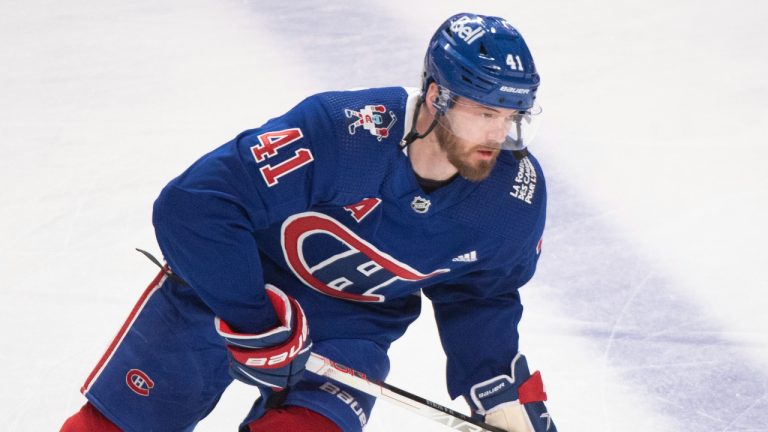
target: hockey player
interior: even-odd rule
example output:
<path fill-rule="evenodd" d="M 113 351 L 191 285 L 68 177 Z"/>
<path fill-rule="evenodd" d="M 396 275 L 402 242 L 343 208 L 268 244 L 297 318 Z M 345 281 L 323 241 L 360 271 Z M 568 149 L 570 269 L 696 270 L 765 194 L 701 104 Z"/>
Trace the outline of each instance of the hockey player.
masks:
<path fill-rule="evenodd" d="M 465 397 L 476 417 L 511 432 L 556 431 L 543 403 L 546 398 L 539 373 L 531 375 L 524 356 L 518 353 L 518 324 L 522 311 L 518 289 L 532 277 L 538 260 L 545 218 L 546 190 L 541 168 L 527 148 L 540 109 L 535 101 L 539 80 L 530 51 L 520 34 L 504 19 L 465 13 L 453 16 L 440 26 L 428 45 L 420 90 L 397 87 L 325 93 L 311 96 L 283 115 L 242 134 L 203 157 L 165 187 L 154 205 L 153 220 L 159 244 L 167 264 L 137 303 L 128 320 L 81 389 L 89 402 L 66 422 L 62 431 L 189 431 L 210 412 L 233 377 L 258 387 L 262 394 L 242 423 L 241 431 L 361 431 L 368 420 L 375 398 L 303 370 L 311 350 L 382 380 L 389 371 L 388 348 L 420 313 L 421 292 L 432 302 L 447 360 L 447 384 L 450 397 Z"/>

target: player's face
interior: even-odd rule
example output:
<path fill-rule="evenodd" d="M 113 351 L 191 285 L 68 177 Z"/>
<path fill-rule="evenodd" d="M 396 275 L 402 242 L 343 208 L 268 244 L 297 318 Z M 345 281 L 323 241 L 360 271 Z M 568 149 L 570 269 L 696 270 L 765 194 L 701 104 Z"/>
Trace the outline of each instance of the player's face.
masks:
<path fill-rule="evenodd" d="M 522 111 L 511 109 L 484 105 L 456 95 L 452 95 L 449 90 L 436 86 L 431 89 L 433 96 L 436 92 L 439 96 L 434 100 L 446 106 L 445 113 L 438 117 L 439 122 L 454 135 L 463 141 L 478 145 L 507 150 L 521 150 L 529 145 L 535 136 L 538 126 L 542 107 L 535 102 L 529 109 Z"/>
<path fill-rule="evenodd" d="M 447 127 L 440 123 L 438 123 L 435 129 L 435 133 L 441 148 L 446 154 L 449 161 L 458 171 L 461 176 L 471 181 L 480 181 L 487 178 L 494 166 L 500 150 L 491 143 L 481 144 L 472 143 L 462 139 L 452 133 Z"/>
<path fill-rule="evenodd" d="M 459 98 L 458 102 L 451 107 L 445 115 L 443 121 L 438 122 L 435 132 L 441 147 L 446 153 L 449 161 L 464 178 L 473 181 L 479 181 L 485 179 L 490 173 L 494 166 L 502 145 L 506 138 L 510 127 L 510 118 L 518 112 L 513 110 L 489 107 Z"/>

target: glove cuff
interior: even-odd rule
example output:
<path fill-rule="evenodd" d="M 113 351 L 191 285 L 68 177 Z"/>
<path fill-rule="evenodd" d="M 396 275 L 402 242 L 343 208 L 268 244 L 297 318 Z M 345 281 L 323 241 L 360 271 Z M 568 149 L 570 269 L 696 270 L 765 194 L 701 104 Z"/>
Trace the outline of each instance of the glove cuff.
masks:
<path fill-rule="evenodd" d="M 513 379 L 507 375 L 500 375 L 490 379 L 474 385 L 470 390 L 470 398 L 473 412 L 481 415 L 485 415 L 494 408 L 503 404 L 518 400 L 518 393 Z"/>
<path fill-rule="evenodd" d="M 268 347 L 278 345 L 287 341 L 290 337 L 293 330 L 295 317 L 296 313 L 290 298 L 278 288 L 267 283 L 265 286 L 267 296 L 273 306 L 279 322 L 277 326 L 257 334 L 249 334 L 236 332 L 224 321 L 217 317 L 215 319 L 215 327 L 219 335 L 225 339 L 229 345 L 234 346 L 251 349 Z"/>
<path fill-rule="evenodd" d="M 518 353 L 510 364 L 511 375 L 500 375 L 472 386 L 470 390 L 468 400 L 474 412 L 481 415 L 485 415 L 496 410 L 506 404 L 514 402 L 520 404 L 525 404 L 533 402 L 542 402 L 547 400 L 541 375 L 537 370 L 534 374 L 530 373 L 525 356 Z"/>

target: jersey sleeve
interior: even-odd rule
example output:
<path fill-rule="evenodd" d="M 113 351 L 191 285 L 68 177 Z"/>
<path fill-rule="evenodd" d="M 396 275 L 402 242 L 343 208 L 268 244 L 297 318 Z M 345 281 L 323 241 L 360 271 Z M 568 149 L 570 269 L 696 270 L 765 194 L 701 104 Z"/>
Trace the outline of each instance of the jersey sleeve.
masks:
<path fill-rule="evenodd" d="M 260 128 L 248 131 L 203 157 L 165 187 L 154 204 L 153 221 L 159 246 L 172 271 L 185 280 L 217 315 L 241 332 L 260 332 L 275 323 L 274 311 L 266 297 L 258 247 L 253 233 L 308 208 L 314 203 L 332 199 L 333 179 L 334 143 L 331 122 L 320 103 L 309 98 L 282 116 L 271 120 Z"/>
<path fill-rule="evenodd" d="M 535 271 L 539 255 L 539 247 L 544 222 L 538 227 L 514 258 L 505 260 L 508 265 L 471 273 L 450 282 L 426 288 L 422 291 L 432 302 L 442 345 L 447 357 L 447 385 L 451 398 L 467 395 L 473 385 L 496 376 L 510 373 L 510 365 L 518 350 L 518 324 L 522 316 L 523 308 L 518 289 L 530 280 Z M 507 254 L 501 251 L 500 256 Z"/>

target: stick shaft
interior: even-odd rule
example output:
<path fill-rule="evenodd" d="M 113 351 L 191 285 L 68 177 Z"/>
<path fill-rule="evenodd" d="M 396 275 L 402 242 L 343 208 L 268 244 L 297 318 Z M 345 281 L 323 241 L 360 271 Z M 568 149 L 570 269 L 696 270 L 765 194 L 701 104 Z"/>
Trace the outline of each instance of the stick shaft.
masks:
<path fill-rule="evenodd" d="M 383 382 L 373 382 L 368 380 L 366 375 L 349 367 L 342 365 L 316 353 L 312 353 L 306 365 L 307 370 L 351 387 L 380 399 L 386 400 L 458 431 L 467 432 L 505 432 L 504 430 L 473 419 L 463 414 Z"/>

